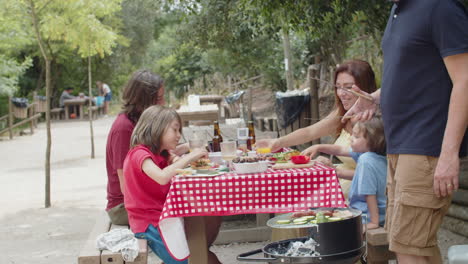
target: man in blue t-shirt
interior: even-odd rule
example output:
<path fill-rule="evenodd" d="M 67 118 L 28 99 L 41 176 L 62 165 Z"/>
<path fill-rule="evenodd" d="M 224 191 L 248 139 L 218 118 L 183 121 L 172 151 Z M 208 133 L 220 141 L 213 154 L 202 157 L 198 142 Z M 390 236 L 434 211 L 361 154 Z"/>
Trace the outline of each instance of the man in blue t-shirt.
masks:
<path fill-rule="evenodd" d="M 444 216 L 450 205 L 452 192 L 458 188 L 459 166 L 459 156 L 466 156 L 468 113 L 468 17 L 465 7 L 456 0 L 393 0 L 394 4 L 385 31 L 382 41 L 384 60 L 382 88 L 371 95 L 375 99 L 371 102 L 360 98 L 344 117 L 355 115 L 354 120 L 365 120 L 372 116 L 380 102 L 384 122 L 388 159 L 388 178 L 387 182 L 388 196 L 386 226 L 389 236 L 390 250 L 396 252 L 399 263 L 442 263 L 436 235 Z M 353 90 L 364 93 L 354 86 Z"/>

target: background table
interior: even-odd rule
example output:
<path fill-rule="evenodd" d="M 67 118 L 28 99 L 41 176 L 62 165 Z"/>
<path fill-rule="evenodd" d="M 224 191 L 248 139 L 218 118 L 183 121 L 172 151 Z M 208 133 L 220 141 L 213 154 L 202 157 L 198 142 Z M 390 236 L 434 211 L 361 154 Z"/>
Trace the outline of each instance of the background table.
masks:
<path fill-rule="evenodd" d="M 90 99 L 94 105 L 94 101 L 91 99 L 93 98 L 85 97 L 83 98 L 68 99 L 63 101 L 64 105 L 65 113 L 65 119 L 68 120 L 69 118 L 69 108 L 72 107 L 74 108 L 74 113 L 78 115 L 80 120 L 84 118 L 84 106 L 88 105 Z M 77 110 L 78 108 L 79 110 L 78 112 Z M 79 115 L 78 114 L 79 111 Z"/>
<path fill-rule="evenodd" d="M 197 120 L 206 120 L 212 122 L 217 121 L 219 118 L 218 106 L 215 104 L 210 104 L 206 105 L 201 105 L 194 108 L 190 108 L 186 105 L 182 105 L 177 111 L 177 112 L 181 118 L 182 124 L 184 126 L 188 126 L 188 122 L 192 120 L 194 121 Z"/>
<path fill-rule="evenodd" d="M 272 213 L 285 213 L 306 210 L 313 207 L 346 207 L 344 198 L 334 169 L 319 164 L 311 168 L 279 170 L 268 170 L 264 173 L 250 174 L 240 174 L 230 173 L 214 177 L 178 177 L 174 178 L 161 215 L 161 220 L 171 217 L 186 217 L 187 225 L 191 226 L 190 231 L 187 235 L 191 254 L 190 263 L 206 263 L 207 254 L 204 217 L 243 214 Z"/>

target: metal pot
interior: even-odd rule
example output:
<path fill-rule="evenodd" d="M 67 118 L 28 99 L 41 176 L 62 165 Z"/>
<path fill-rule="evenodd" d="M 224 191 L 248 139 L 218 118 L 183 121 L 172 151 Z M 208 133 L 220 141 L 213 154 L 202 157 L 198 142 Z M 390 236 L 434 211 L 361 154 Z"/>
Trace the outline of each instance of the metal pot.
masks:
<path fill-rule="evenodd" d="M 282 215 L 278 217 L 273 218 L 268 221 L 267 225 L 273 228 L 307 228 L 308 232 L 308 236 L 313 238 L 318 244 L 316 250 L 322 255 L 328 255 L 351 251 L 360 248 L 363 243 L 362 220 L 362 212 L 358 210 L 350 208 L 318 208 L 314 211 L 348 210 L 353 214 L 352 218 L 347 219 L 334 222 L 330 222 L 315 224 L 309 224 L 298 226 L 294 226 L 281 224 L 277 224 L 277 220 L 290 219 L 291 214 Z"/>
<path fill-rule="evenodd" d="M 353 264 L 358 261 L 365 250 L 365 243 L 362 243 L 358 248 L 348 251 L 333 254 L 305 257 L 295 257 L 285 256 L 291 242 L 296 242 L 298 241 L 303 242 L 309 239 L 307 236 L 302 238 L 290 239 L 271 243 L 262 248 L 238 255 L 236 259 L 240 261 L 253 262 L 282 263 L 319 264 Z M 263 258 L 259 257 L 249 257 L 251 256 L 263 252 L 264 256 Z"/>

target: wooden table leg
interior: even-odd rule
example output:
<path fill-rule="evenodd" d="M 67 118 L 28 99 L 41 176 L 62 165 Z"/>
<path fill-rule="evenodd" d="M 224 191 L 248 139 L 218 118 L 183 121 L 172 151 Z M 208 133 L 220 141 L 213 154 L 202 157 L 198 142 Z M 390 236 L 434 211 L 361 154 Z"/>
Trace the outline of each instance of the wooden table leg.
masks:
<path fill-rule="evenodd" d="M 197 264 L 208 263 L 208 253 L 206 233 L 205 226 L 205 216 L 195 216 L 193 217 L 186 217 L 184 218 L 186 230 L 186 234 L 190 253 L 189 264 Z"/>
<path fill-rule="evenodd" d="M 79 107 L 80 118 L 81 120 L 85 117 L 83 117 L 84 115 L 84 111 L 83 113 L 84 108 L 83 105 L 80 104 Z"/>
<path fill-rule="evenodd" d="M 64 109 L 65 107 L 65 119 L 68 120 L 69 118 L 69 107 L 71 106 L 65 105 Z"/>

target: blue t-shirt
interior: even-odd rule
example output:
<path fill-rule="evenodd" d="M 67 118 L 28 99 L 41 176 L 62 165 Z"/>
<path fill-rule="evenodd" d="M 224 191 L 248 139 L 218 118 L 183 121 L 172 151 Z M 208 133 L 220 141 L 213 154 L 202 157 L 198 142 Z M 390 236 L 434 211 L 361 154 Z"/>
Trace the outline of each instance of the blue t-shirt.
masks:
<path fill-rule="evenodd" d="M 384 61 L 381 94 L 381 104 L 388 154 L 411 154 L 435 156 L 439 156 L 448 116 L 448 108 L 453 85 L 443 60 L 446 57 L 457 54 L 468 53 L 468 15 L 462 4 L 455 0 L 402 0 L 393 6 L 382 41 L 382 46 Z M 467 132 L 459 155 L 465 156 L 468 139 Z"/>
<path fill-rule="evenodd" d="M 366 195 L 376 195 L 379 212 L 379 225 L 382 227 L 385 221 L 386 201 L 387 199 L 386 194 L 387 163 L 386 157 L 373 152 L 358 153 L 350 151 L 351 156 L 357 163 L 353 179 L 350 187 L 349 200 L 350 207 L 362 211 L 362 213 L 367 215 L 368 220 L 370 220 L 370 216 L 366 200 Z"/>

